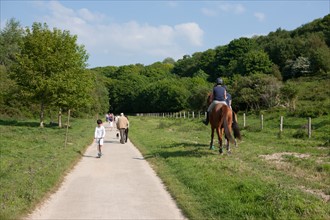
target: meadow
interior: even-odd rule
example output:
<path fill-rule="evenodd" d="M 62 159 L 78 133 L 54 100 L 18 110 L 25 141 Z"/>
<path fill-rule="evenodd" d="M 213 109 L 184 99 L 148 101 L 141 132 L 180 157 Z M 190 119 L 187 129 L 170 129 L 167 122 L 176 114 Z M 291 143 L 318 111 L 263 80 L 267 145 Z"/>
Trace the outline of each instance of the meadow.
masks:
<path fill-rule="evenodd" d="M 14 120 L 10 119 L 6 120 L 1 119 L 0 124 L 1 141 L 0 144 L 0 219 L 19 219 L 31 210 L 48 195 L 56 190 L 65 175 L 74 165 L 79 159 L 87 146 L 92 143 L 94 134 L 95 123 L 93 119 L 72 119 L 68 131 L 67 147 L 65 143 L 66 129 L 47 124 L 45 128 L 40 128 L 38 120 Z"/>
<path fill-rule="evenodd" d="M 210 128 L 202 124 L 200 119 L 194 119 L 130 116 L 130 139 L 158 174 L 175 200 L 188 219 L 330 219 L 329 197 L 330 193 L 330 152 L 329 139 L 330 121 L 328 116 L 312 119 L 312 137 L 308 138 L 305 126 L 307 119 L 301 118 L 285 117 L 283 131 L 279 134 L 279 114 L 264 114 L 263 130 L 260 126 L 259 115 L 247 115 L 246 126 L 242 127 L 242 116 L 238 116 L 243 138 L 238 147 L 232 147 L 232 154 L 219 155 L 218 150 L 209 150 Z M 17 219 L 24 216 L 51 193 L 56 190 L 64 176 L 81 157 L 82 152 L 91 144 L 95 125 L 94 119 L 72 119 L 68 139 L 68 146 L 64 146 L 66 130 L 49 125 L 40 129 L 37 120 L 0 120 L 1 144 L 0 169 L 0 219 Z"/>
<path fill-rule="evenodd" d="M 313 119 L 313 129 L 312 138 L 308 138 L 305 126 L 307 119 L 285 117 L 283 131 L 279 134 L 279 114 L 265 114 L 263 129 L 260 128 L 260 115 L 248 115 L 245 128 L 242 127 L 242 117 L 239 118 L 243 138 L 238 147 L 232 147 L 232 154 L 219 155 L 218 150 L 209 150 L 210 134 L 210 128 L 203 125 L 199 119 L 190 119 L 139 117 L 130 117 L 131 130 L 130 139 L 140 150 L 148 161 L 157 172 L 184 213 L 190 219 L 330 219 L 329 199 L 330 195 L 330 153 L 329 138 L 330 122 L 328 117 Z"/>

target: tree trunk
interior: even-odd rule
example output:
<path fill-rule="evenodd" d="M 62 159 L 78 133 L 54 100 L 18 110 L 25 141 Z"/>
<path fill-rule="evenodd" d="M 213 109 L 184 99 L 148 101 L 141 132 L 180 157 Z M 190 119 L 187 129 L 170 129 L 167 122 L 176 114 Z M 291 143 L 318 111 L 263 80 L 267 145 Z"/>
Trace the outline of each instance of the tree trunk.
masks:
<path fill-rule="evenodd" d="M 62 128 L 62 117 L 61 108 L 59 109 L 58 118 L 58 124 L 59 128 Z"/>
<path fill-rule="evenodd" d="M 67 146 L 68 132 L 69 123 L 70 121 L 69 122 L 70 116 L 70 110 L 69 108 L 68 113 L 67 124 L 66 129 L 65 144 L 65 148 Z"/>
<path fill-rule="evenodd" d="M 44 127 L 44 104 L 43 100 L 41 100 L 41 104 L 40 115 L 40 127 Z"/>

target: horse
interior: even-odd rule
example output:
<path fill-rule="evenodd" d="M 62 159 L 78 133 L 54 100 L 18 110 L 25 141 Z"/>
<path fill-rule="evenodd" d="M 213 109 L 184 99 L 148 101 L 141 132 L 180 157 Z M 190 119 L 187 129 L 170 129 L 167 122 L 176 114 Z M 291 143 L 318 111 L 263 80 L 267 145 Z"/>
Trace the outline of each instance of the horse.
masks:
<path fill-rule="evenodd" d="M 233 119 L 232 124 L 232 128 L 234 135 L 234 141 L 235 147 L 238 147 L 238 144 L 236 140 L 238 138 L 240 140 L 241 140 L 241 136 L 240 131 L 238 124 L 237 117 L 237 110 L 236 113 L 234 109 L 232 109 L 232 117 Z M 229 145 L 229 141 L 227 139 L 227 143 L 226 145 Z M 229 146 L 227 146 L 228 149 Z"/>
<path fill-rule="evenodd" d="M 215 129 L 218 137 L 219 145 L 219 153 L 222 154 L 223 152 L 222 138 L 223 134 L 224 133 L 227 140 L 226 148 L 228 153 L 231 153 L 229 142 L 234 143 L 237 147 L 236 143 L 237 143 L 235 139 L 234 139 L 231 134 L 233 128 L 234 130 L 234 136 L 240 139 L 241 139 L 241 137 L 238 126 L 237 121 L 237 117 L 235 113 L 233 112 L 231 108 L 224 104 L 216 104 L 210 113 L 209 117 L 210 121 L 211 129 L 211 136 L 210 149 L 214 148 L 213 147 L 214 131 Z M 207 101 L 209 106 L 213 100 L 213 94 L 209 94 L 208 97 Z"/>

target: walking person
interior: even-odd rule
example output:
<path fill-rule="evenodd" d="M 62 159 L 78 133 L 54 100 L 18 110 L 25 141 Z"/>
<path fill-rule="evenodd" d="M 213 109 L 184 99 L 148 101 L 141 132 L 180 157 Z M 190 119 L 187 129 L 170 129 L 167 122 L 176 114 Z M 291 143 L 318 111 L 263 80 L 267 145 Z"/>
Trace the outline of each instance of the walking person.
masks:
<path fill-rule="evenodd" d="M 121 113 L 119 119 L 118 117 L 117 126 L 118 131 L 119 129 L 120 137 L 120 143 L 124 144 L 126 139 L 125 131 L 128 125 L 128 119 L 123 115 L 125 114 Z"/>
<path fill-rule="evenodd" d="M 111 112 L 109 115 L 109 116 L 110 131 L 112 131 L 113 126 L 114 116 Z"/>
<path fill-rule="evenodd" d="M 101 119 L 98 119 L 97 122 L 97 127 L 95 129 L 94 140 L 95 138 L 98 150 L 98 156 L 96 157 L 100 158 L 102 155 L 102 148 L 104 140 L 105 134 L 105 129 L 104 127 Z"/>
<path fill-rule="evenodd" d="M 127 116 L 125 116 L 127 119 L 127 128 L 125 130 L 125 144 L 127 142 L 129 129 L 129 121 Z"/>

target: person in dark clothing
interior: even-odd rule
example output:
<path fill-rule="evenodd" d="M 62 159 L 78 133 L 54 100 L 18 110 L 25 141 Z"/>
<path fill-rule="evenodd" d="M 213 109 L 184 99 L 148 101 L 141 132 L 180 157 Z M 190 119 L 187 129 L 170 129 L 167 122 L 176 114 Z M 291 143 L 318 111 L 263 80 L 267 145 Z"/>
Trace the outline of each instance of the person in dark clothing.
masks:
<path fill-rule="evenodd" d="M 209 121 L 209 111 L 210 113 L 216 104 L 220 104 L 227 105 L 226 101 L 227 97 L 226 91 L 224 87 L 222 86 L 223 82 L 224 81 L 220 78 L 217 78 L 216 80 L 216 84 L 213 88 L 213 100 L 209 107 L 208 106 L 207 114 L 207 118 L 202 122 L 206 125 L 208 125 Z"/>
<path fill-rule="evenodd" d="M 231 106 L 232 100 L 231 94 L 229 93 L 228 92 L 227 87 L 224 85 L 223 87 L 225 88 L 227 97 L 226 102 L 229 107 L 232 108 Z"/>

